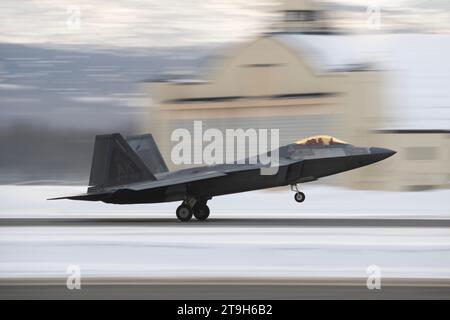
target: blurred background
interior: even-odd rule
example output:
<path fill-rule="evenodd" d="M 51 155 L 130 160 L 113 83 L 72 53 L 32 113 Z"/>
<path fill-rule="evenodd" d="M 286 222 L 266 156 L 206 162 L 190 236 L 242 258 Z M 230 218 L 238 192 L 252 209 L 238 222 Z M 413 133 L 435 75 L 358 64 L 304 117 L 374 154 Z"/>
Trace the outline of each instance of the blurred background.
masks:
<path fill-rule="evenodd" d="M 280 128 L 281 145 L 312 135 L 328 134 L 361 146 L 382 146 L 397 150 L 398 154 L 382 163 L 326 180 L 330 184 L 358 189 L 407 190 L 448 189 L 450 185 L 450 33 L 450 4 L 445 0 L 359 1 L 268 0 L 156 1 L 89 1 L 3 0 L 0 5 L 0 163 L 0 184 L 68 184 L 85 185 L 88 179 L 94 135 L 121 131 L 124 135 L 149 132 L 154 134 L 171 169 L 177 168 L 170 162 L 170 134 L 174 128 L 192 128 L 193 120 L 203 120 L 204 128 Z"/>
<path fill-rule="evenodd" d="M 446 0 L 334 0 L 113 0 L 0 0 L 0 298 L 93 297 L 213 298 L 228 297 L 235 299 L 322 297 L 391 298 L 450 298 L 450 61 L 450 2 Z M 283 192 L 258 191 L 214 198 L 210 203 L 213 214 L 209 221 L 180 224 L 173 215 L 178 202 L 119 206 L 93 202 L 49 201 L 45 199 L 86 192 L 96 134 L 119 132 L 125 135 L 153 133 L 170 169 L 178 169 L 170 160 L 172 130 L 179 128 L 193 129 L 193 120 L 202 120 L 203 129 L 264 128 L 279 129 L 281 146 L 314 135 L 331 135 L 355 145 L 384 147 L 396 150 L 398 154 L 374 165 L 301 186 L 308 200 L 298 206 L 287 187 Z M 66 279 L 70 265 L 81 268 L 83 279 L 82 292 L 67 290 Z M 366 281 L 372 267 L 382 270 L 383 290 L 367 290 Z M 130 282 L 138 287 L 116 285 Z M 281 285 L 260 287 L 268 282 Z M 385 287 L 385 279 L 395 284 Z M 243 284 L 229 287 L 228 282 Z M 181 278 L 181 286 L 172 285 Z"/>

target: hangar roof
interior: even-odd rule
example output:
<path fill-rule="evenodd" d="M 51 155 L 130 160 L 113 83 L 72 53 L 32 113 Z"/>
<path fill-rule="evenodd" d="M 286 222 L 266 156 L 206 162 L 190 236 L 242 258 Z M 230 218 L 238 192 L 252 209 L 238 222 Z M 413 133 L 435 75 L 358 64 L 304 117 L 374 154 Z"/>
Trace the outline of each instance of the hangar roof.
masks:
<path fill-rule="evenodd" d="M 382 75 L 382 99 L 385 104 L 388 117 L 383 128 L 377 129 L 440 130 L 450 130 L 450 60 L 450 35 L 444 34 L 309 34 L 287 33 L 271 33 L 266 35 L 298 53 L 304 59 L 316 70 L 325 72 L 334 71 L 343 71 L 348 72 L 355 71 L 378 70 L 385 71 Z M 178 80 L 182 83 L 190 84 L 194 81 Z M 221 47 L 218 54 L 223 53 L 226 49 Z"/>
<path fill-rule="evenodd" d="M 388 117 L 384 129 L 431 129 L 450 130 L 450 60 L 450 35 L 444 34 L 370 34 L 336 35 L 292 34 L 281 33 L 270 35 L 277 40 L 294 50 L 314 67 L 320 70 L 354 71 L 363 69 L 352 69 L 351 66 L 372 66 L 379 70 L 383 70 L 382 98 L 386 106 Z"/>
<path fill-rule="evenodd" d="M 314 34 L 276 33 L 268 36 L 275 39 L 284 45 L 295 51 L 313 67 L 319 71 L 353 71 L 366 70 L 376 61 L 375 57 L 377 42 L 381 39 L 362 35 Z"/>

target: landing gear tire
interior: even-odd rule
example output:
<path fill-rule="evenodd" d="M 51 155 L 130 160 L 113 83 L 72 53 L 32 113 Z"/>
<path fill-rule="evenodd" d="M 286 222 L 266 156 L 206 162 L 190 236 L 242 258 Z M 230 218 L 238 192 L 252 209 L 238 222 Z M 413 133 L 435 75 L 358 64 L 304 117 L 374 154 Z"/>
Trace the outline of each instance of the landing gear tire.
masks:
<path fill-rule="evenodd" d="M 206 205 L 198 205 L 194 206 L 193 211 L 193 213 L 196 219 L 200 221 L 204 221 L 205 220 L 209 217 L 210 211 L 209 207 L 205 204 Z"/>
<path fill-rule="evenodd" d="M 185 222 L 189 221 L 192 217 L 193 215 L 193 211 L 189 206 L 185 205 L 181 205 L 177 208 L 176 213 L 176 215 L 178 219 L 179 220 Z"/>
<path fill-rule="evenodd" d="M 297 203 L 302 203 L 305 199 L 305 194 L 302 192 L 296 192 L 294 196 L 295 201 L 299 202 Z"/>

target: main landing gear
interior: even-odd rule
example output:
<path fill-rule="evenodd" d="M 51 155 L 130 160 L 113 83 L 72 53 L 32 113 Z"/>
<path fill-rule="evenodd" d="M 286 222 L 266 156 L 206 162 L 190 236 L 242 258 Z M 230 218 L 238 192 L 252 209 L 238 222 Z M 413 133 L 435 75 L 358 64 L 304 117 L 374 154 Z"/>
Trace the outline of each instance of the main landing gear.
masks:
<path fill-rule="evenodd" d="M 300 203 L 304 202 L 305 198 L 305 194 L 303 192 L 299 191 L 297 184 L 293 185 L 291 185 L 291 190 L 296 192 L 294 196 L 295 202 L 296 200 L 299 204 Z"/>
<path fill-rule="evenodd" d="M 184 200 L 182 204 L 177 208 L 176 213 L 177 218 L 181 221 L 186 222 L 192 219 L 193 215 L 198 221 L 204 221 L 209 217 L 210 211 L 209 207 L 206 204 L 208 200 L 198 200 L 194 198 L 189 198 Z"/>

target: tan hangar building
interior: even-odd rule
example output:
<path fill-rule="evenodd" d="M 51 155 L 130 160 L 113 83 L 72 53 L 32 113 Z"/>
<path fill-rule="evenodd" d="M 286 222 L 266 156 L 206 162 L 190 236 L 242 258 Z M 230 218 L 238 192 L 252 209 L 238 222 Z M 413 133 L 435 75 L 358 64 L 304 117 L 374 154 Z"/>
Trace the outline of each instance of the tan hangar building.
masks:
<path fill-rule="evenodd" d="M 150 121 L 146 131 L 152 132 L 161 146 L 162 152 L 170 169 L 181 168 L 170 162 L 170 152 L 175 143 L 161 143 L 165 141 L 170 142 L 171 134 L 177 128 L 193 129 L 193 121 L 202 120 L 203 129 L 253 128 L 280 129 L 280 145 L 291 143 L 304 137 L 321 134 L 332 135 L 356 145 L 387 146 L 397 150 L 410 147 L 405 134 L 398 131 L 375 131 L 386 126 L 385 103 L 383 94 L 385 73 L 378 71 L 371 64 L 371 47 L 378 45 L 364 36 L 354 36 L 334 34 L 325 25 L 321 8 L 312 1 L 284 1 L 280 8 L 281 20 L 274 25 L 274 31 L 224 50 L 218 59 L 212 60 L 213 66 L 202 73 L 201 77 L 148 82 L 144 85 L 152 100 Z M 329 179 L 330 183 L 356 188 L 371 189 L 403 189 L 417 183 L 403 178 L 408 177 L 408 173 L 396 171 L 399 166 L 405 169 L 415 164 L 408 162 L 408 167 L 401 164 L 408 159 L 398 155 L 382 163 Z M 446 178 L 428 177 L 430 186 L 448 186 L 449 173 Z M 437 140 L 450 141 L 441 134 Z M 439 158 L 447 156 L 438 154 Z"/>

